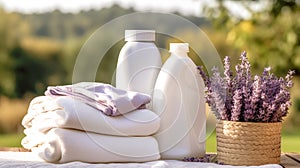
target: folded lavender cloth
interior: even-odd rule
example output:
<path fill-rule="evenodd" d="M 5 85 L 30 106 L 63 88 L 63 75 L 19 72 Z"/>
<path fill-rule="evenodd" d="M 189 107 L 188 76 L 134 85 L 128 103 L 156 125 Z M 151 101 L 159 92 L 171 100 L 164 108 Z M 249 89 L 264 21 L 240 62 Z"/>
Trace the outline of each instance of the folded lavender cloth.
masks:
<path fill-rule="evenodd" d="M 81 100 L 83 102 L 99 110 L 105 114 L 111 116 L 116 116 L 122 114 L 124 114 L 136 109 L 140 109 L 145 108 L 145 105 L 150 102 L 151 98 L 149 95 L 141 93 L 130 91 L 125 91 L 114 87 L 108 84 L 99 83 L 95 82 L 83 82 L 72 85 L 58 86 L 49 86 L 45 92 L 45 95 L 50 96 L 69 96 L 75 99 Z"/>

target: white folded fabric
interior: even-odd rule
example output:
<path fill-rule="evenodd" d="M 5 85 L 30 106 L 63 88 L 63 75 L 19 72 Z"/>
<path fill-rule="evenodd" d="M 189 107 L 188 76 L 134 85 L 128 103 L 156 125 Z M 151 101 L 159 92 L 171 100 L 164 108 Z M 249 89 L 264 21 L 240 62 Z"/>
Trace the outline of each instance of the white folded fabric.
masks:
<path fill-rule="evenodd" d="M 124 137 L 110 136 L 84 132 L 75 130 L 56 128 L 50 130 L 47 134 L 33 135 L 28 135 L 22 140 L 22 144 L 25 148 L 30 149 L 46 161 L 57 163 L 64 163 L 74 161 L 79 161 L 91 163 L 123 162 L 143 162 L 155 160 L 160 158 L 157 141 L 152 137 Z M 31 143 L 28 147 L 28 143 Z"/>
<path fill-rule="evenodd" d="M 133 111 L 120 116 L 108 116 L 96 109 L 78 100 L 66 96 L 56 97 L 41 96 L 32 100 L 29 107 L 28 112 L 24 117 L 21 124 L 26 128 L 24 132 L 27 136 L 31 131 L 31 134 L 40 132 L 44 133 L 51 129 L 56 127 L 63 128 L 69 128 L 92 132 L 102 134 L 121 136 L 147 136 L 155 133 L 159 129 L 160 123 L 160 118 L 154 113 L 146 109 L 142 109 Z"/>

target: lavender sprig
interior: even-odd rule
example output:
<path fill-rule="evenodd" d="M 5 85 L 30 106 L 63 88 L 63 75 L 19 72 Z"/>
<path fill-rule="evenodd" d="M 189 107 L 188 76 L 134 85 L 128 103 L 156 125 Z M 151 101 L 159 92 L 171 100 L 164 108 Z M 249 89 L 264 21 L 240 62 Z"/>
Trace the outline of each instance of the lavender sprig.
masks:
<path fill-rule="evenodd" d="M 225 79 L 221 77 L 221 75 L 216 67 L 213 67 L 212 71 L 213 73 L 211 80 L 211 88 L 213 92 L 212 94 L 213 100 L 216 104 L 217 109 L 217 113 L 220 115 L 220 119 L 225 120 L 229 119 L 228 118 L 226 111 L 225 102 L 226 104 L 226 86 Z"/>
<path fill-rule="evenodd" d="M 254 112 L 251 107 L 251 102 L 252 96 L 251 98 L 252 90 L 252 82 L 253 84 L 251 73 L 250 67 L 251 67 L 249 62 L 246 56 L 247 53 L 245 51 L 243 52 L 242 52 L 240 60 L 241 60 L 241 69 L 243 81 L 242 84 L 242 88 L 244 103 L 243 101 L 244 107 L 244 116 L 243 120 L 245 121 L 249 121 L 253 118 L 254 114 Z"/>
<path fill-rule="evenodd" d="M 213 92 L 211 88 L 211 81 L 208 76 L 204 70 L 202 66 L 198 66 L 197 69 L 198 69 L 201 76 L 204 82 L 205 86 L 204 90 L 205 94 L 206 103 L 210 106 L 211 109 L 214 113 L 215 115 L 219 120 L 220 116 L 217 111 L 217 107 L 212 95 Z"/>
<path fill-rule="evenodd" d="M 225 106 L 226 108 L 226 113 L 229 119 L 231 118 L 231 115 L 232 105 L 231 105 L 233 100 L 232 96 L 233 96 L 232 92 L 233 88 L 233 73 L 230 69 L 230 59 L 227 55 L 224 59 L 224 74 L 227 86 L 226 89 L 227 89 L 226 102 Z"/>
<path fill-rule="evenodd" d="M 280 91 L 276 96 L 275 100 L 272 107 L 276 108 L 274 113 L 273 116 L 270 117 L 270 121 L 273 122 L 277 122 L 282 120 L 282 117 L 285 117 L 289 108 L 291 105 L 290 96 L 290 92 L 288 91 L 293 85 L 292 79 L 293 75 L 295 72 L 290 70 L 285 78 L 285 82 L 281 77 L 280 80 Z"/>
<path fill-rule="evenodd" d="M 204 155 L 206 156 L 200 157 L 186 157 L 182 160 L 185 162 L 198 162 L 213 163 L 218 163 L 216 159 L 216 155 L 208 154 Z"/>
<path fill-rule="evenodd" d="M 271 120 L 270 119 L 279 108 L 282 100 L 282 97 L 284 100 L 284 96 L 281 87 L 281 83 L 284 81 L 280 81 L 283 79 L 279 79 L 272 74 L 269 74 L 269 76 L 267 84 L 268 97 L 269 103 L 267 109 L 264 110 L 266 110 L 266 114 L 264 120 L 262 121 L 266 122 Z"/>
<path fill-rule="evenodd" d="M 268 106 L 269 102 L 270 104 L 268 97 L 268 85 L 267 87 L 268 81 L 268 75 L 270 70 L 269 66 L 268 68 L 265 68 L 262 74 L 261 80 L 262 78 L 261 87 L 261 103 L 258 105 L 260 105 L 256 112 L 256 121 L 262 122 L 260 121 L 265 121 L 267 117 L 266 116 L 267 111 L 266 110 Z"/>
<path fill-rule="evenodd" d="M 287 88 L 291 88 L 293 85 L 292 79 L 294 74 L 295 74 L 295 71 L 289 70 L 289 71 L 285 78 L 286 80 L 286 86 Z"/>
<path fill-rule="evenodd" d="M 201 76 L 204 82 L 205 86 L 205 90 L 206 96 L 205 94 L 206 102 L 211 106 L 213 105 L 212 102 L 211 92 L 212 94 L 211 87 L 211 82 L 209 78 L 204 70 L 202 66 L 198 66 L 197 69 L 198 69 Z"/>
<path fill-rule="evenodd" d="M 231 105 L 232 107 L 231 120 L 234 121 L 240 121 L 241 117 L 240 116 L 242 111 L 243 101 L 242 89 L 244 81 L 244 79 L 242 75 L 242 69 L 240 65 L 235 65 L 236 75 L 233 82 L 233 104 Z"/>
<path fill-rule="evenodd" d="M 239 121 L 241 120 L 241 116 L 242 102 L 242 91 L 239 89 L 235 90 L 235 92 L 233 98 L 233 105 L 231 117 L 231 121 Z"/>
<path fill-rule="evenodd" d="M 251 107 L 253 112 L 252 121 L 258 120 L 258 119 L 255 114 L 257 113 L 254 113 L 260 110 L 258 109 L 262 106 L 261 93 L 262 95 L 262 91 L 261 84 L 262 86 L 262 81 L 260 77 L 256 75 L 254 78 L 252 94 L 251 98 L 252 96 Z"/>

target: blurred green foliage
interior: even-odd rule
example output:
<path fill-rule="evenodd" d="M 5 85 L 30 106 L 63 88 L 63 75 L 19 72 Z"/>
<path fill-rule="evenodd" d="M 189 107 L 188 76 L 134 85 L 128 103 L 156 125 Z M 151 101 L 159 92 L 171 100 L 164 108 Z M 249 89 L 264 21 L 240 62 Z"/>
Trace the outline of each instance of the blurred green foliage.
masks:
<path fill-rule="evenodd" d="M 77 55 L 86 40 L 102 25 L 118 17 L 135 12 L 132 8 L 124 9 L 117 5 L 114 5 L 109 8 L 105 8 L 97 10 L 82 11 L 78 13 L 63 13 L 59 10 L 55 10 L 51 12 L 26 14 L 14 12 L 8 12 L 0 7 L 0 74 L 1 78 L 0 83 L 0 113 L 2 117 L 0 119 L 0 133 L 18 132 L 22 132 L 21 120 L 25 114 L 31 99 L 35 96 L 42 95 L 48 85 L 56 85 L 71 84 L 74 66 Z M 119 51 L 125 42 L 123 40 L 118 42 L 106 52 L 104 57 L 99 66 L 97 72 L 96 81 L 108 83 L 114 83 L 113 79 Z M 190 16 L 186 18 L 198 25 L 208 25 L 207 19 Z M 161 47 L 168 48 L 167 41 L 170 37 L 166 37 L 161 34 L 156 44 Z M 110 38 L 108 34 L 101 37 L 104 38 Z"/>
<path fill-rule="evenodd" d="M 97 10 L 82 11 L 78 13 L 63 13 L 57 10 L 51 12 L 26 14 L 6 11 L 0 7 L 0 115 L 0 133 L 17 132 L 23 132 L 20 122 L 28 107 L 29 102 L 34 96 L 42 95 L 48 85 L 72 84 L 72 75 L 76 57 L 87 38 L 99 27 L 117 17 L 134 12 L 133 8 L 125 9 L 113 4 L 110 8 L 105 8 Z M 300 35 L 299 5 L 293 1 L 270 1 L 264 10 L 258 12 L 249 10 L 252 14 L 252 19 L 243 19 L 231 14 L 229 10 L 223 5 L 223 1 L 217 1 L 219 6 L 212 8 L 204 8 L 210 18 L 190 16 L 183 16 L 204 30 L 215 46 L 222 57 L 228 55 L 236 57 L 232 59 L 233 64 L 238 61 L 238 56 L 242 50 L 247 50 L 254 70 L 262 71 L 262 67 L 271 66 L 278 75 L 284 74 L 290 69 L 295 69 L 298 76 L 300 69 Z M 108 50 L 99 66 L 97 73 L 96 81 L 113 83 L 113 77 L 119 52 L 125 41 L 119 41 L 112 48 Z M 168 49 L 168 42 L 177 42 L 167 35 L 158 34 L 156 43 L 159 47 Z M 193 32 L 183 26 L 182 35 L 193 38 Z M 189 55 L 198 65 L 202 62 L 192 50 Z M 295 128 L 300 117 L 293 114 L 291 128 Z M 165 52 L 161 54 L 164 61 L 167 59 L 169 53 Z M 201 45 L 200 39 L 192 39 Z M 299 99 L 300 95 L 294 95 L 294 99 Z M 300 101 L 294 101 L 299 108 Z M 240 2 L 246 6 L 248 2 Z M 102 38 L 109 38 L 108 34 Z"/>
<path fill-rule="evenodd" d="M 294 0 L 250 1 L 234 1 L 239 4 L 242 9 L 250 13 L 251 17 L 249 18 L 244 18 L 237 14 L 234 14 L 230 7 L 226 6 L 226 0 L 217 0 L 217 5 L 214 7 L 205 7 L 204 10 L 209 16 L 216 30 L 222 32 L 225 36 L 224 42 L 231 46 L 231 50 L 246 50 L 254 69 L 262 72 L 263 68 L 270 66 L 277 75 L 285 75 L 289 69 L 295 70 L 298 76 L 300 69 L 300 5 L 299 1 Z M 260 10 L 254 9 L 249 6 L 254 3 L 260 4 L 264 8 Z"/>
<path fill-rule="evenodd" d="M 128 9 L 124 9 L 117 5 L 111 6 L 113 7 L 96 10 L 82 11 L 76 14 L 68 13 L 63 13 L 57 10 L 51 12 L 35 14 L 9 13 L 0 8 L 0 36 L 2 40 L 0 42 L 0 75 L 4 77 L 0 81 L 0 94 L 12 98 L 22 98 L 25 94 L 30 93 L 40 96 L 48 85 L 57 85 L 71 83 L 73 70 L 76 57 L 81 47 L 89 36 L 99 27 L 117 17 L 127 14 L 135 12 L 132 8 Z M 110 83 L 115 68 L 118 54 L 125 41 L 120 41 L 113 46 L 105 55 L 104 59 L 100 64 L 96 80 Z M 194 17 L 191 16 L 187 18 L 198 25 L 208 23 L 207 19 Z M 166 47 L 166 38 L 158 41 L 159 45 Z M 109 38 L 104 35 L 103 38 Z"/>
<path fill-rule="evenodd" d="M 36 14 L 9 13 L 0 8 L 0 36 L 2 40 L 0 42 L 0 74 L 2 78 L 0 81 L 0 94 L 12 98 L 20 98 L 29 93 L 35 95 L 41 95 L 48 85 L 55 85 L 71 83 L 72 72 L 76 56 L 84 42 L 97 28 L 116 17 L 129 13 L 134 12 L 132 9 L 124 9 L 115 5 L 110 8 L 106 8 L 99 10 L 83 11 L 77 14 L 63 13 L 57 10 L 52 12 Z"/>

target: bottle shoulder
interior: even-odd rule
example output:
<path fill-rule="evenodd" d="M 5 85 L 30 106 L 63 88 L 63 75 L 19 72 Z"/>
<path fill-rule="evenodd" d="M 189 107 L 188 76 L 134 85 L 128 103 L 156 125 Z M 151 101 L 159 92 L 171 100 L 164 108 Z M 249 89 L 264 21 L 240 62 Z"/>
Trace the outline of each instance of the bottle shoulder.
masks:
<path fill-rule="evenodd" d="M 167 59 L 167 60 L 163 65 L 161 70 L 162 72 L 161 76 L 163 76 L 164 77 L 160 77 L 159 80 L 166 80 L 167 78 L 166 76 L 176 79 L 185 85 L 194 85 L 194 84 L 198 85 L 201 79 L 197 71 L 197 67 L 192 60 L 188 57 L 185 58 L 181 57 L 172 56 Z M 197 82 L 195 84 L 195 80 L 196 78 Z M 191 83 L 192 84 L 187 84 L 187 83 Z"/>
<path fill-rule="evenodd" d="M 143 42 L 133 41 L 129 41 L 127 42 L 126 42 L 122 49 L 125 48 L 125 49 L 128 48 L 139 48 L 152 47 L 157 48 L 157 47 L 154 42 Z"/>
<path fill-rule="evenodd" d="M 181 56 L 175 55 L 171 55 L 164 64 L 163 67 L 164 68 L 175 67 L 173 68 L 179 69 L 188 67 L 192 68 L 196 68 L 196 66 L 192 60 L 187 56 Z"/>
<path fill-rule="evenodd" d="M 159 51 L 155 44 L 150 42 L 127 42 L 122 48 L 119 54 L 119 59 L 118 57 L 119 62 L 121 62 L 128 59 L 133 60 L 134 60 L 135 63 L 140 61 L 141 63 L 146 61 L 150 63 L 156 62 L 155 66 L 156 65 L 157 65 L 161 66 L 162 62 L 161 60 L 161 56 Z"/>
<path fill-rule="evenodd" d="M 146 52 L 158 55 L 160 55 L 159 51 L 157 47 L 154 43 L 150 42 L 127 42 L 122 48 L 120 52 L 121 56 L 123 54 L 127 54 L 135 52 Z"/>

